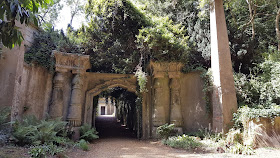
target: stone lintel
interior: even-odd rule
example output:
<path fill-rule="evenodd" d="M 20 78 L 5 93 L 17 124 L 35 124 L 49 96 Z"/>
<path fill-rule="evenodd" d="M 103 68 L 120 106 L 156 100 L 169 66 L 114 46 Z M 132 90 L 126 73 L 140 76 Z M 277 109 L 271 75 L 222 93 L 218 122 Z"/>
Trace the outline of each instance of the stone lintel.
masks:
<path fill-rule="evenodd" d="M 181 70 L 183 66 L 183 64 L 178 62 L 153 62 L 153 60 L 150 64 L 152 69 L 154 79 L 155 78 L 165 78 L 163 77 L 168 76 L 170 78 L 180 78 L 181 72 Z"/>
<path fill-rule="evenodd" d="M 60 52 L 55 50 L 54 49 L 53 54 L 56 60 L 56 71 L 61 72 L 67 72 L 72 71 L 74 74 L 86 72 L 86 70 L 90 68 L 90 66 L 89 55 L 85 55 L 68 53 Z"/>

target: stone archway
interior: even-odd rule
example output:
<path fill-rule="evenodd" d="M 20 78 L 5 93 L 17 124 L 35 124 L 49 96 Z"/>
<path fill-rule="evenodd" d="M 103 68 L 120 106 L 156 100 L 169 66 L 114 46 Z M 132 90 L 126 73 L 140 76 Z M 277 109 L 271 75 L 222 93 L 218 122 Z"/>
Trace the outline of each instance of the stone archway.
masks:
<path fill-rule="evenodd" d="M 103 91 L 110 88 L 117 87 L 121 87 L 127 89 L 127 90 L 136 94 L 137 81 L 136 77 L 132 74 L 119 74 L 101 73 L 97 73 L 87 72 L 86 70 L 90 68 L 89 56 L 85 55 L 65 53 L 54 51 L 53 53 L 56 59 L 56 74 L 53 80 L 53 89 L 51 103 L 48 111 L 51 118 L 61 117 L 65 120 L 68 121 L 71 126 L 76 127 L 73 129 L 77 131 L 82 124 L 86 123 L 91 125 L 92 123 L 93 97 L 97 95 Z M 145 139 L 150 137 L 150 131 L 151 127 L 150 123 L 151 116 L 150 111 L 151 105 L 149 96 L 151 91 L 147 93 L 143 93 L 142 109 L 142 121 L 143 126 L 142 130 L 143 136 L 141 137 Z"/>
<path fill-rule="evenodd" d="M 92 125 L 93 109 L 93 97 L 94 97 L 101 93 L 101 92 L 111 88 L 118 87 L 124 88 L 125 89 L 136 94 L 136 87 L 137 83 L 136 78 L 132 75 L 111 74 L 102 73 L 88 73 L 88 89 L 86 92 L 85 96 L 84 116 L 84 123 L 86 123 L 90 125 Z M 92 84 L 93 85 L 95 86 L 93 88 Z"/>

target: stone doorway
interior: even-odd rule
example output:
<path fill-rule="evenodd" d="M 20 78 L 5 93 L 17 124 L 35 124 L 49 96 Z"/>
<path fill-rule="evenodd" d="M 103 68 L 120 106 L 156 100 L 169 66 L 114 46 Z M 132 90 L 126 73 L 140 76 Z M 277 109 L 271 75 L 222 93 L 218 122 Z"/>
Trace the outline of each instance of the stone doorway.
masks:
<path fill-rule="evenodd" d="M 102 92 L 98 95 L 93 97 L 92 125 L 92 126 L 96 128 L 101 138 L 136 138 L 140 139 L 142 131 L 141 126 L 142 121 L 141 118 L 141 107 L 142 105 L 137 102 L 138 97 L 135 93 L 127 91 L 126 89 L 119 87 L 113 87 L 115 88 L 108 89 Z M 103 106 L 106 105 L 113 105 L 115 109 L 115 113 L 110 113 L 110 108 Z M 101 110 L 104 109 L 104 112 Z"/>
<path fill-rule="evenodd" d="M 85 55 L 73 54 L 65 53 L 54 51 L 53 53 L 56 59 L 56 73 L 54 77 L 53 84 L 53 90 L 52 101 L 49 110 L 49 115 L 54 118 L 61 117 L 70 123 L 73 127 L 77 127 L 77 130 L 82 124 L 87 124 L 95 126 L 95 119 L 94 98 L 104 91 L 111 89 L 115 87 L 120 87 L 133 94 L 136 94 L 137 80 L 134 74 L 120 74 L 100 73 L 86 72 L 90 67 L 89 56 Z M 138 122 L 149 121 L 149 116 L 148 118 L 140 116 L 144 119 L 138 120 Z M 147 100 L 140 105 L 142 107 L 146 107 Z M 68 94 L 64 93 L 66 85 L 68 88 Z M 71 80 L 71 83 L 67 85 L 65 84 Z M 144 96 L 146 94 L 141 94 Z M 145 133 L 141 131 L 140 133 Z"/>
<path fill-rule="evenodd" d="M 140 103 L 141 111 L 140 117 L 141 127 L 141 138 L 146 139 L 156 137 L 156 128 L 166 123 L 174 123 L 179 132 L 183 133 L 192 132 L 211 126 L 211 115 L 207 109 L 206 103 L 203 97 L 203 82 L 200 77 L 200 72 L 196 72 L 185 74 L 181 73 L 182 64 L 178 63 L 150 63 L 149 74 L 147 77 L 146 91 L 142 93 L 137 92 L 136 88 L 138 83 L 134 74 L 122 74 L 96 73 L 87 71 L 90 67 L 89 56 L 85 55 L 64 53 L 54 51 L 54 55 L 56 59 L 56 72 L 53 81 L 52 100 L 48 110 L 49 116 L 54 118 L 61 117 L 77 129 L 84 124 L 94 125 L 94 98 L 104 91 L 115 87 L 119 87 L 125 89 L 129 92 L 136 94 L 142 98 Z"/>

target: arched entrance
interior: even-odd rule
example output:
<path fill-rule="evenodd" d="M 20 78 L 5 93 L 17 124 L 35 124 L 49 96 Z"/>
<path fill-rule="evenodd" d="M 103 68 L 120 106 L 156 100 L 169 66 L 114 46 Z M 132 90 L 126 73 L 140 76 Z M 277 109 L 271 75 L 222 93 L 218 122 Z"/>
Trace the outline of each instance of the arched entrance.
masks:
<path fill-rule="evenodd" d="M 98 95 L 94 97 L 93 102 L 92 121 L 93 125 L 98 131 L 101 138 L 141 138 L 141 132 L 142 134 L 141 125 L 141 105 L 139 101 L 139 97 L 133 92 L 127 90 L 127 89 L 119 87 L 116 87 L 105 90 Z M 113 105 L 114 109 L 114 112 L 111 111 Z M 102 112 L 102 107 L 103 109 L 103 115 Z"/>
<path fill-rule="evenodd" d="M 116 87 L 120 87 L 125 89 L 128 91 L 136 94 L 136 89 L 137 81 L 134 75 L 113 74 L 99 73 L 87 73 L 87 77 L 88 81 L 87 85 L 88 89 L 86 92 L 86 97 L 84 113 L 84 122 L 90 125 L 94 124 L 92 117 L 93 118 L 94 118 L 93 113 L 94 109 L 93 108 L 94 102 L 94 97 L 98 95 L 102 92 L 108 89 Z"/>

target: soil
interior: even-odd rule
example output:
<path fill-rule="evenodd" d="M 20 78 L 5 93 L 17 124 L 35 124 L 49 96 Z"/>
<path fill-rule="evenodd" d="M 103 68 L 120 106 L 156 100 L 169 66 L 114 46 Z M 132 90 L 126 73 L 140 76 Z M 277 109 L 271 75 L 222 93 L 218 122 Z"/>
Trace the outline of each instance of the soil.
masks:
<path fill-rule="evenodd" d="M 216 158 L 218 157 L 223 158 L 234 158 L 238 157 L 261 158 L 265 157 L 274 158 L 280 158 L 280 150 L 272 149 L 266 149 L 262 148 L 256 150 L 256 154 L 251 156 L 238 155 L 225 153 L 217 153 L 216 149 L 210 148 L 198 149 L 190 150 L 176 149 L 162 145 L 161 141 L 153 140 L 149 140 L 145 141 L 137 139 L 134 133 L 133 133 L 120 124 L 115 118 L 106 116 L 102 116 L 97 118 L 96 123 L 97 131 L 99 131 L 100 139 L 97 140 L 90 144 L 90 150 L 87 152 L 74 150 L 66 154 L 72 158 L 195 158 L 199 157 Z"/>
<path fill-rule="evenodd" d="M 127 129 L 119 123 L 116 119 L 112 117 L 105 116 L 103 117 L 99 117 L 96 122 L 97 129 L 99 132 L 100 138 L 95 141 L 89 145 L 89 151 L 84 151 L 77 149 L 72 149 L 68 151 L 65 155 L 70 158 L 202 158 L 235 158 L 239 157 L 258 158 L 280 158 L 280 150 L 271 148 L 261 148 L 256 150 L 256 154 L 250 156 L 229 154 L 227 153 L 219 153 L 213 148 L 202 148 L 191 150 L 176 149 L 163 145 L 160 141 L 154 140 L 138 140 L 133 132 Z M 0 147 L 0 158 L 28 158 L 28 149 L 26 148 L 10 146 L 6 146 L 4 147 Z"/>

